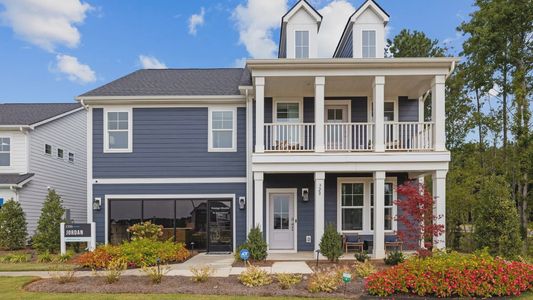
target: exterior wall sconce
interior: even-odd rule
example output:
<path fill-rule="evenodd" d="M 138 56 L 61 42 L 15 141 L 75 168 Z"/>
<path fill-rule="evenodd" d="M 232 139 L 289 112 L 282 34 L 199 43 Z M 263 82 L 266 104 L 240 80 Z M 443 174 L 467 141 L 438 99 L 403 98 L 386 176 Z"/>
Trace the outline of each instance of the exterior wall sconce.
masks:
<path fill-rule="evenodd" d="M 309 200 L 309 189 L 307 188 L 302 188 L 302 190 L 301 195 L 304 202 L 310 201 Z"/>
<path fill-rule="evenodd" d="M 239 203 L 239 207 L 241 210 L 245 208 L 246 204 L 246 198 L 244 197 L 239 197 L 238 201 Z"/>
<path fill-rule="evenodd" d="M 93 205 L 93 210 L 98 211 L 100 211 L 102 202 L 101 199 L 102 198 L 96 197 L 98 198 L 94 198 Z"/>

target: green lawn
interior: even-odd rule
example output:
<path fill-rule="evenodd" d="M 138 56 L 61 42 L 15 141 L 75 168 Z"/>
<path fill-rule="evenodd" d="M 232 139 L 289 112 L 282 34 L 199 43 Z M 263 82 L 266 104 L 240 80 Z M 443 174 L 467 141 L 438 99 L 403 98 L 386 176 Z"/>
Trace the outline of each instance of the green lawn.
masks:
<path fill-rule="evenodd" d="M 52 270 L 57 271 L 71 270 L 77 267 L 76 265 L 72 264 L 62 264 L 46 263 L 28 262 L 26 263 L 0 263 L 0 272 L 13 271 L 48 271 Z"/>
<path fill-rule="evenodd" d="M 274 299 L 301 300 L 302 298 L 285 298 L 238 296 L 206 296 L 200 295 L 166 294 L 153 294 L 149 295 L 143 294 L 106 294 L 86 293 L 77 294 L 39 293 L 26 292 L 22 289 L 24 285 L 34 280 L 34 278 L 28 277 L 0 277 L 0 299 L 5 300 L 9 300 L 13 299 L 20 300 L 29 299 L 27 300 L 38 299 L 60 299 L 93 300 L 116 299 L 122 300 L 151 299 L 173 300 L 180 299 L 211 300 L 233 299 L 237 300 L 254 299 Z"/>

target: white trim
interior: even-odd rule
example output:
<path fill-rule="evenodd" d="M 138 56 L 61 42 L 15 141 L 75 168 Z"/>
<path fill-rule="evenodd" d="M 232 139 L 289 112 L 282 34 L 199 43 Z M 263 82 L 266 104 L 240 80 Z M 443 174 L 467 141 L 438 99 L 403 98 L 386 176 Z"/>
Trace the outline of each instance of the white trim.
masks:
<path fill-rule="evenodd" d="M 132 107 L 120 107 L 110 106 L 108 107 L 104 107 L 103 112 L 104 116 L 103 117 L 103 153 L 133 153 L 133 111 Z M 108 112 L 124 112 L 128 113 L 128 147 L 124 149 L 109 149 L 109 142 L 108 119 Z"/>
<path fill-rule="evenodd" d="M 92 184 L 158 184 L 196 184 L 219 183 L 246 183 L 246 177 L 185 177 L 183 178 L 96 178 L 91 180 Z"/>
<path fill-rule="evenodd" d="M 336 100 L 326 99 L 325 101 L 324 114 L 324 123 L 327 123 L 327 110 L 329 105 L 329 107 L 336 106 L 347 106 L 347 123 L 351 123 L 352 121 L 352 114 L 351 107 L 352 101 L 350 100 Z"/>
<path fill-rule="evenodd" d="M 87 115 L 87 122 L 86 126 L 87 132 L 87 140 L 86 159 L 87 167 L 86 165 L 87 173 L 86 172 L 87 180 L 86 187 L 87 191 L 87 222 L 89 223 L 93 222 L 93 210 L 92 206 L 93 198 L 93 187 L 92 183 L 93 173 L 93 108 L 88 106 Z"/>
<path fill-rule="evenodd" d="M 237 107 L 226 107 L 210 106 L 208 109 L 208 152 L 236 152 L 237 150 Z M 232 113 L 232 147 L 228 148 L 214 148 L 212 142 L 213 144 L 212 134 L 213 136 L 212 119 L 212 113 L 215 112 L 228 112 L 228 111 Z"/>
<path fill-rule="evenodd" d="M 156 103 L 152 104 L 135 104 L 128 105 L 134 109 L 137 108 L 206 108 L 215 106 L 220 107 L 229 107 L 234 108 L 232 107 L 242 108 L 246 107 L 245 103 L 193 103 L 161 104 Z M 102 109 L 108 107 L 115 107 L 111 104 L 95 104 L 90 107 L 96 108 L 100 108 Z"/>
<path fill-rule="evenodd" d="M 77 108 L 61 114 L 55 116 L 36 123 L 30 125 L 30 127 L 32 130 L 39 126 L 40 126 L 58 119 L 69 115 L 75 113 L 84 109 L 83 105 L 82 107 Z"/>
<path fill-rule="evenodd" d="M 144 96 L 79 96 L 75 99 L 86 104 L 122 104 L 120 105 L 139 103 L 152 104 L 193 103 L 211 103 L 215 104 L 224 103 L 243 103 L 244 105 L 245 96 L 241 95 L 187 95 L 183 96 L 171 95 L 148 95 Z"/>
<path fill-rule="evenodd" d="M 0 136 L 0 139 L 6 139 L 8 140 L 8 144 L 9 150 L 7 151 L 0 151 L 0 153 L 7 153 L 9 157 L 9 161 L 8 165 L 0 165 L 0 169 L 5 169 L 13 167 L 13 150 L 12 152 L 13 144 L 12 142 L 13 140 L 12 136 L 8 136 L 6 135 L 4 136 Z M 25 163 L 28 164 L 28 162 Z M 1 143 L 0 145 L 1 147 Z"/>
<path fill-rule="evenodd" d="M 282 21 L 283 23 L 287 23 L 294 15 L 298 11 L 303 8 L 311 17 L 315 19 L 316 22 L 320 24 L 322 20 L 322 16 L 321 16 L 305 1 L 299 1 L 295 6 L 282 17 Z"/>
<path fill-rule="evenodd" d="M 254 227 L 253 216 L 254 211 L 253 208 L 253 181 L 252 164 L 253 142 L 253 98 L 247 94 L 250 92 L 246 90 L 247 97 L 246 118 L 246 182 L 246 222 L 247 226 L 246 237 L 250 231 Z"/>
<path fill-rule="evenodd" d="M 374 230 L 370 230 L 371 226 L 370 222 L 371 218 L 371 210 L 370 185 L 374 182 L 373 177 L 337 177 L 337 196 L 336 200 L 337 204 L 337 231 L 340 233 L 356 233 L 362 235 L 374 235 Z M 341 191 L 341 186 L 345 183 L 362 183 L 364 186 L 364 194 L 362 219 L 362 230 L 342 230 L 342 219 L 341 202 L 342 198 Z M 397 205 L 393 203 L 392 210 L 392 230 L 385 230 L 384 233 L 394 233 L 397 229 L 397 222 L 396 218 L 397 214 Z M 385 183 L 392 183 L 393 187 L 393 201 L 397 200 L 397 193 L 396 189 L 397 185 L 397 177 L 386 177 Z"/>
<path fill-rule="evenodd" d="M 267 251 L 270 253 L 297 253 L 298 230 L 297 203 L 297 188 L 266 188 L 266 218 L 265 231 L 267 243 Z M 270 250 L 269 234 L 270 226 L 270 194 L 293 194 L 293 203 L 294 231 L 293 249 L 283 250 Z"/>
<path fill-rule="evenodd" d="M 233 221 L 232 227 L 233 234 L 232 247 L 234 252 L 236 248 L 236 210 L 235 212 L 236 202 L 235 204 L 236 194 L 163 194 L 159 195 L 153 194 L 113 194 L 111 195 L 105 195 L 104 205 L 105 209 L 105 215 L 104 213 L 105 220 L 104 231 L 105 229 L 104 236 L 105 244 L 109 244 L 109 200 L 136 200 L 159 199 L 173 199 L 177 200 L 184 199 L 232 199 L 232 205 L 233 209 L 232 216 Z"/>
<path fill-rule="evenodd" d="M 355 14 L 351 17 L 350 22 L 356 22 L 360 15 L 364 12 L 369 8 L 373 10 L 374 12 L 380 16 L 385 24 L 389 21 L 389 17 L 377 4 L 372 1 L 367 1 L 354 13 Z"/>

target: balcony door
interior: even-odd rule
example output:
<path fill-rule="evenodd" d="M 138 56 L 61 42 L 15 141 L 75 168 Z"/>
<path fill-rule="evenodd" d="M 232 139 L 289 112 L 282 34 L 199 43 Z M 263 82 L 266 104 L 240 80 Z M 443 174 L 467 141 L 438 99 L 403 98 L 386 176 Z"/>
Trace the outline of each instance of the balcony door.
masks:
<path fill-rule="evenodd" d="M 350 147 L 351 127 L 346 123 L 349 123 L 348 119 L 349 113 L 349 105 L 325 105 L 325 121 L 326 125 L 325 132 L 325 146 L 327 150 L 346 150 Z"/>

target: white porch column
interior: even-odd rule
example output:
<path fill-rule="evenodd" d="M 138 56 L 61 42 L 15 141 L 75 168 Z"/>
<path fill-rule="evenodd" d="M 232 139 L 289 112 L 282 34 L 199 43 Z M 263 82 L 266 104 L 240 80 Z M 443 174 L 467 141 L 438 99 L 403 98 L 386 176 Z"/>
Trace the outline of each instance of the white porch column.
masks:
<path fill-rule="evenodd" d="M 324 198 L 325 176 L 325 172 L 315 172 L 315 195 L 314 218 L 315 229 L 314 232 L 314 245 L 315 250 L 319 249 L 319 244 L 322 237 L 324 233 L 325 221 L 325 202 Z"/>
<path fill-rule="evenodd" d="M 255 77 L 255 89 L 256 111 L 256 120 L 255 124 L 256 136 L 255 153 L 264 153 L 264 93 L 265 77 Z"/>
<path fill-rule="evenodd" d="M 384 189 L 386 174 L 382 171 L 375 171 L 374 174 L 374 220 L 373 251 L 373 259 L 381 259 L 385 257 L 385 240 L 384 217 L 384 205 L 385 187 Z"/>
<path fill-rule="evenodd" d="M 315 77 L 315 100 L 314 98 L 315 104 L 315 152 L 325 152 L 324 141 L 324 113 L 325 99 L 324 101 L 325 94 L 324 90 L 325 82 L 325 77 Z"/>
<path fill-rule="evenodd" d="M 262 232 L 263 230 L 263 188 L 264 172 L 254 172 L 253 177 L 254 175 L 254 227 L 259 227 Z"/>
<path fill-rule="evenodd" d="M 385 133 L 384 120 L 384 92 L 385 76 L 375 76 L 373 83 L 373 102 L 374 130 L 374 152 L 385 152 L 384 137 Z"/>
<path fill-rule="evenodd" d="M 446 178 L 447 170 L 437 170 L 432 173 L 433 189 L 433 196 L 435 199 L 434 201 L 433 214 L 437 219 L 435 222 L 438 224 L 446 225 Z M 445 249 L 446 245 L 445 232 L 434 242 L 434 248 L 439 249 Z"/>
<path fill-rule="evenodd" d="M 446 151 L 446 147 L 445 144 L 446 140 L 445 131 L 445 75 L 436 75 L 432 83 L 432 120 L 434 123 L 433 131 L 434 135 L 434 151 Z"/>

